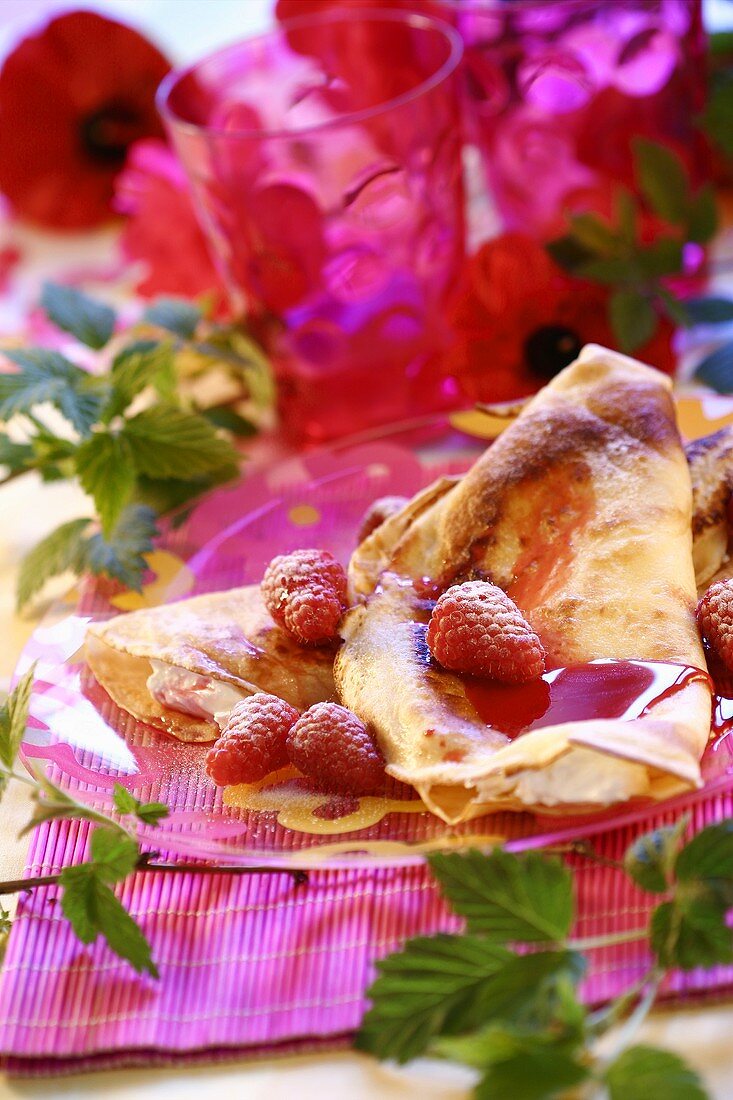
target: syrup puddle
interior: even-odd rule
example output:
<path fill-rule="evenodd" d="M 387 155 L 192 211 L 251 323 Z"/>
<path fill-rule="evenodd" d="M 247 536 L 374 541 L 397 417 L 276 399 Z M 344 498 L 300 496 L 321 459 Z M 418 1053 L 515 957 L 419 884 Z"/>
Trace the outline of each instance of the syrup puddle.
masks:
<path fill-rule="evenodd" d="M 709 675 L 696 667 L 667 662 L 606 659 L 551 670 L 535 681 L 526 684 L 508 685 L 482 678 L 462 677 L 467 698 L 485 724 L 511 737 L 547 726 L 589 720 L 613 719 L 628 720 L 641 717 L 655 705 L 675 695 L 690 683 L 700 680 L 713 689 Z M 733 726 L 733 699 L 728 700 L 727 719 Z"/>

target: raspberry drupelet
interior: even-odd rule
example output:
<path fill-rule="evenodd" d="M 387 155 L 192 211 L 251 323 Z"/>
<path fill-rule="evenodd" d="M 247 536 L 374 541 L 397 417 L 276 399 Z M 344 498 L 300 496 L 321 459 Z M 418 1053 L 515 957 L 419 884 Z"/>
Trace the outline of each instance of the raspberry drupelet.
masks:
<path fill-rule="evenodd" d="M 300 716 L 298 710 L 283 700 L 268 693 L 258 692 L 235 705 L 221 736 L 209 751 L 206 760 L 206 771 L 218 786 L 255 782 L 272 772 L 288 764 L 287 739 L 290 730 Z"/>
<path fill-rule="evenodd" d="M 314 549 L 303 549 L 275 557 L 267 567 L 260 587 L 266 607 L 273 620 L 304 645 L 320 645 L 335 640 L 340 618 L 346 606 L 347 579 L 343 567 L 328 551 Z"/>
<path fill-rule="evenodd" d="M 710 586 L 697 605 L 696 617 L 700 633 L 712 657 L 712 664 L 720 664 L 729 673 L 733 673 L 733 580 L 717 581 Z"/>
<path fill-rule="evenodd" d="M 502 589 L 486 581 L 478 580 L 452 586 L 440 596 L 432 613 L 427 632 L 427 643 L 434 658 L 446 669 L 490 678 L 507 683 L 524 683 L 538 678 L 544 670 L 545 653 L 541 641 L 516 605 Z"/>
<path fill-rule="evenodd" d="M 287 740 L 287 747 L 290 760 L 305 776 L 317 781 L 321 788 L 336 793 L 357 795 L 375 790 L 384 782 L 384 760 L 371 731 L 353 712 L 335 702 L 322 702 L 310 707 L 290 729 Z"/>

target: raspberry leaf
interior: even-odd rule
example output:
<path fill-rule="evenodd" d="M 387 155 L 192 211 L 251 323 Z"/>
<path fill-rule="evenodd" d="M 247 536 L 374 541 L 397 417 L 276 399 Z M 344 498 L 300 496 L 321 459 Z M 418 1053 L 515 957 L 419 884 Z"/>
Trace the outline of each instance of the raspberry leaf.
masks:
<path fill-rule="evenodd" d="M 75 934 L 83 943 L 90 944 L 101 934 L 115 954 L 129 962 L 137 972 L 149 972 L 153 977 L 158 977 L 158 971 L 152 959 L 150 945 L 137 924 L 118 900 L 106 882 L 98 866 L 94 862 L 63 869 L 59 878 L 63 889 L 61 904 L 64 914 L 70 922 Z"/>
<path fill-rule="evenodd" d="M 733 882 L 733 820 L 727 820 L 704 828 L 693 837 L 682 850 L 676 860 L 675 871 L 677 879 L 681 882 L 703 881 L 712 886 L 720 885 L 721 889 L 725 887 L 733 904 L 731 889 Z"/>
<path fill-rule="evenodd" d="M 120 784 L 116 783 L 113 790 L 113 797 L 115 808 L 122 814 L 135 816 L 139 820 L 146 824 L 156 824 L 170 813 L 168 806 L 160 802 L 142 803 L 130 792 Z"/>
<path fill-rule="evenodd" d="M 689 822 L 689 815 L 685 815 L 675 825 L 662 827 L 638 838 L 628 849 L 624 858 L 624 871 L 643 889 L 652 893 L 664 893 L 669 887 L 682 838 Z"/>
<path fill-rule="evenodd" d="M 120 881 L 134 870 L 139 854 L 138 844 L 128 835 L 116 827 L 94 829 L 91 839 L 91 856 L 102 880 L 110 884 Z"/>
<path fill-rule="evenodd" d="M 383 1057 L 405 1062 L 425 1051 L 431 1039 L 438 1035 L 450 1035 L 478 1026 L 488 1019 L 504 1019 L 527 1011 L 536 998 L 547 998 L 546 984 L 573 965 L 575 957 L 569 952 L 547 952 L 518 956 L 503 947 L 472 936 L 437 935 L 408 941 L 403 950 L 377 963 L 380 975 L 367 992 L 373 1003 L 356 1038 L 357 1047 Z"/>
<path fill-rule="evenodd" d="M 200 308 L 188 300 L 174 297 L 161 297 L 148 307 L 143 314 L 142 320 L 172 332 L 184 339 L 189 339 L 194 336 L 197 327 L 202 318 L 202 312 Z"/>
<path fill-rule="evenodd" d="M 125 347 L 115 358 L 110 371 L 111 393 L 103 414 L 103 421 L 108 423 L 113 417 L 122 413 L 136 396 L 149 386 L 153 387 L 161 398 L 172 402 L 175 396 L 176 378 L 172 345 L 166 342 L 137 341 Z"/>
<path fill-rule="evenodd" d="M 56 326 L 73 335 L 81 342 L 94 349 L 102 348 L 112 336 L 116 319 L 115 311 L 107 305 L 95 300 L 73 287 L 46 282 L 43 287 L 40 304 L 50 319 Z"/>
<path fill-rule="evenodd" d="M 132 504 L 124 510 L 108 539 L 100 533 L 93 534 L 84 544 L 82 566 L 78 571 L 88 568 L 92 573 L 99 574 L 104 573 L 118 580 L 129 588 L 139 591 L 146 566 L 144 555 L 153 550 L 153 538 L 157 534 L 156 513 L 148 506 Z"/>
<path fill-rule="evenodd" d="M 573 896 L 571 871 L 558 859 L 535 853 L 517 856 L 497 848 L 489 856 L 473 850 L 467 853 L 433 854 L 429 860 L 431 868 L 456 913 L 466 918 L 468 930 L 497 943 L 517 941 L 530 943 L 561 942 L 568 936 L 573 918 Z"/>
<path fill-rule="evenodd" d="M 580 1064 L 570 1052 L 548 1041 L 543 1042 L 541 1037 L 524 1036 L 511 1044 L 507 1042 L 502 1056 L 491 1061 L 474 1093 L 476 1100 L 495 1100 L 499 1097 L 510 1097 L 523 1100 L 553 1100 L 590 1077 L 588 1068 Z"/>
<path fill-rule="evenodd" d="M 661 1096 L 666 1100 L 707 1100 L 708 1096 L 698 1075 L 680 1058 L 671 1052 L 644 1045 L 638 1045 L 626 1049 L 611 1065 L 606 1072 L 605 1080 L 608 1087 L 610 1100 L 649 1100 Z"/>
<path fill-rule="evenodd" d="M 103 403 L 99 380 L 82 370 L 58 352 L 44 349 L 5 349 L 3 355 L 21 368 L 17 373 L 0 373 L 0 420 L 6 421 L 17 413 L 29 413 L 40 404 L 47 402 L 53 403 L 80 434 L 87 435 L 97 418 Z"/>
<path fill-rule="evenodd" d="M 687 896 L 682 895 L 657 907 L 652 914 L 650 936 L 652 948 L 661 966 L 667 968 L 677 967 L 686 970 L 733 961 L 733 931 L 726 925 L 727 904 L 711 892 L 703 889 L 699 894 Z"/>
<path fill-rule="evenodd" d="M 241 438 L 248 438 L 256 434 L 257 429 L 253 423 L 242 416 L 229 406 L 222 405 L 201 410 L 201 414 L 216 427 L 228 431 Z"/>
<path fill-rule="evenodd" d="M 34 663 L 21 678 L 0 708 L 0 770 L 12 771 L 26 729 L 30 699 L 35 671 Z M 4 779 L 0 779 L 0 794 L 4 786 Z"/>
<path fill-rule="evenodd" d="M 136 478 L 131 458 L 131 449 L 126 439 L 118 433 L 100 431 L 93 434 L 79 446 L 75 456 L 75 463 L 81 486 L 93 498 L 100 520 L 103 533 L 106 537 L 110 536 L 124 509 L 129 503 L 135 489 Z"/>
<path fill-rule="evenodd" d="M 86 559 L 85 533 L 90 523 L 88 517 L 70 521 L 60 526 L 34 547 L 22 561 L 19 572 L 16 591 L 18 609 L 23 608 L 39 593 L 50 578 L 68 571 L 78 574 L 82 572 Z"/>
<path fill-rule="evenodd" d="M 222 472 L 223 477 L 234 477 L 238 470 L 238 454 L 231 444 L 217 433 L 214 427 L 202 416 L 179 409 L 173 406 L 159 405 L 143 411 L 126 421 L 123 429 L 124 437 L 129 444 L 133 461 L 138 472 L 151 478 L 162 479 L 167 478 L 189 480 L 198 476 Z"/>

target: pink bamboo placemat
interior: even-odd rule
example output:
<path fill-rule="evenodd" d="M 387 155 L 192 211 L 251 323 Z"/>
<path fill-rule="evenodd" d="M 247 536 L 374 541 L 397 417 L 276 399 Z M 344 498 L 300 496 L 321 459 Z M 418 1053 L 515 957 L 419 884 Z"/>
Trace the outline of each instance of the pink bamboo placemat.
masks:
<path fill-rule="evenodd" d="M 161 980 L 139 977 L 100 942 L 87 948 L 75 940 L 61 912 L 54 886 L 21 899 L 0 982 L 0 1048 L 7 1071 L 21 1075 L 44 1075 L 113 1066 L 208 1060 L 319 1049 L 342 1045 L 358 1025 L 366 1004 L 364 992 L 373 974 L 374 961 L 413 935 L 456 930 L 459 922 L 446 909 L 424 867 L 312 872 L 306 885 L 294 885 L 288 876 L 135 875 L 123 885 L 121 896 L 151 940 Z M 577 934 L 585 936 L 642 925 L 652 900 L 616 871 L 573 856 L 579 917 Z M 594 951 L 584 993 L 593 1002 L 613 995 L 640 976 L 649 960 L 642 942 Z M 75 823 L 55 823 L 38 831 L 30 852 L 27 874 L 47 874 L 84 857 L 88 827 Z M 733 966 L 675 976 L 666 991 L 668 996 L 719 995 L 733 984 Z M 733 813 L 733 795 L 723 795 L 699 804 L 692 817 L 695 829 Z M 639 827 L 611 831 L 595 844 L 606 857 L 619 858 Z"/>

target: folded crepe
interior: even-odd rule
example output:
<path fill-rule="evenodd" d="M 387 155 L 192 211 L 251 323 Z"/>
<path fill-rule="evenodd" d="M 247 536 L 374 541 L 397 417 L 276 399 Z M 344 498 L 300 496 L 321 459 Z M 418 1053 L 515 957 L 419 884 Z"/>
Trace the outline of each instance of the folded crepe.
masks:
<path fill-rule="evenodd" d="M 712 581 L 729 577 L 731 570 L 728 551 L 729 533 L 728 513 L 733 489 L 733 426 L 728 426 L 712 434 L 688 443 L 686 447 L 686 454 L 692 482 L 693 504 L 691 525 L 693 540 L 693 559 L 698 587 L 703 592 Z"/>
<path fill-rule="evenodd" d="M 332 649 L 304 649 L 274 624 L 263 604 L 258 586 L 248 586 L 124 614 L 89 627 L 85 653 L 94 676 L 118 705 L 138 719 L 183 741 L 213 741 L 236 702 L 257 691 L 265 691 L 285 699 L 300 710 L 335 696 Z"/>
<path fill-rule="evenodd" d="M 588 345 L 578 359 L 539 393 L 461 480 L 432 485 L 361 543 L 350 562 L 350 585 L 359 603 L 345 618 L 334 674 L 343 702 L 375 727 L 391 775 L 415 786 L 429 808 L 451 823 L 495 809 L 525 809 L 558 813 L 591 811 L 634 798 L 659 799 L 701 783 L 699 762 L 710 733 L 711 689 L 705 673 L 683 672 L 706 667 L 694 617 L 696 593 L 691 541 L 691 478 L 676 424 L 669 378 L 656 371 L 605 349 Z M 440 587 L 474 578 L 488 579 L 509 593 L 538 633 L 547 653 L 547 670 L 601 660 L 669 662 L 682 667 L 674 690 L 654 696 L 637 716 L 558 721 L 512 738 L 506 731 L 486 724 L 469 698 L 468 679 L 444 670 L 431 661 L 425 643 L 431 581 Z"/>

